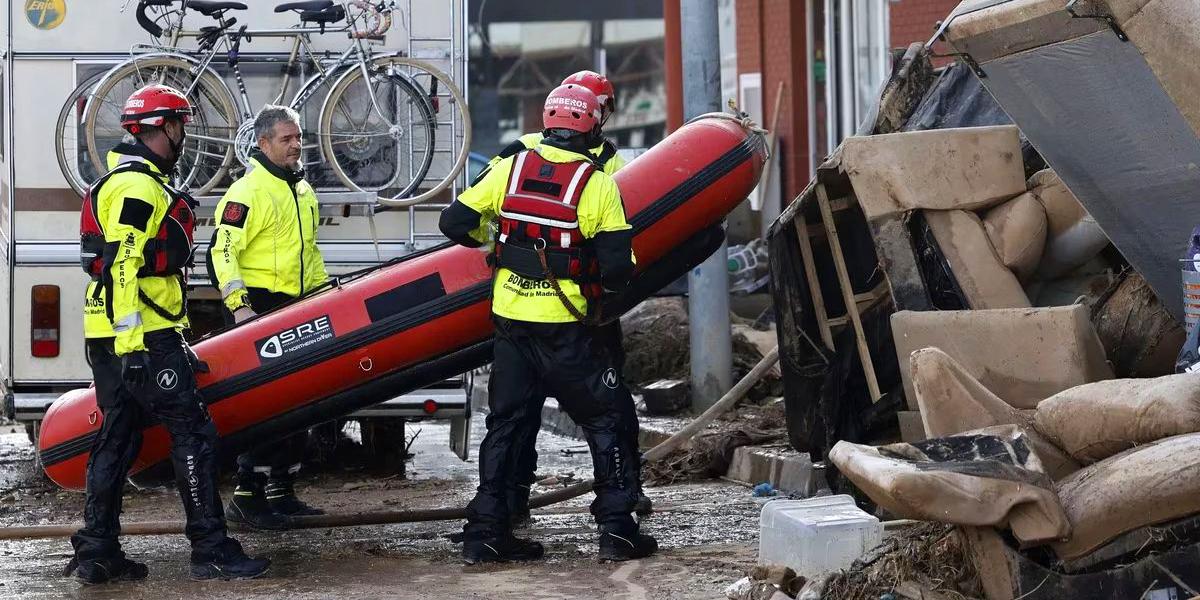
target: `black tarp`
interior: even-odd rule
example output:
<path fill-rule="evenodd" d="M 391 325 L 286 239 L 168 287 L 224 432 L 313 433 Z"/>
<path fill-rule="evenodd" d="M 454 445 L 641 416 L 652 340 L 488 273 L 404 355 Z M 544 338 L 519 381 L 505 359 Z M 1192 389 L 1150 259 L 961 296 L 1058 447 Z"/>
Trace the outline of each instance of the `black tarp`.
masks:
<path fill-rule="evenodd" d="M 956 61 L 946 68 L 909 117 L 901 131 L 920 131 L 938 129 L 1003 125 L 1014 124 L 1012 120 L 983 85 L 967 64 Z M 1022 133 L 1020 138 L 1023 158 L 1027 176 L 1045 168 L 1046 164 Z"/>

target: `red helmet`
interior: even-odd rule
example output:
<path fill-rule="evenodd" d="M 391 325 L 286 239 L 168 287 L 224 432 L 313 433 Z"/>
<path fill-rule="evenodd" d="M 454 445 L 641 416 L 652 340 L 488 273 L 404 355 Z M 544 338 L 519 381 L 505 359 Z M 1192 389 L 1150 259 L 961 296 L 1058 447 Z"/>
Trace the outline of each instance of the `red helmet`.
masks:
<path fill-rule="evenodd" d="M 612 84 L 605 76 L 590 70 L 583 70 L 570 75 L 562 81 L 562 85 L 576 84 L 588 89 L 598 98 L 603 107 L 602 124 L 615 110 L 615 90 Z"/>
<path fill-rule="evenodd" d="M 122 110 L 121 123 L 124 128 L 131 133 L 138 133 L 142 125 L 161 127 L 168 118 L 177 118 L 188 124 L 193 113 L 193 109 L 187 98 L 179 91 L 169 86 L 152 84 L 135 91 L 126 101 Z"/>
<path fill-rule="evenodd" d="M 582 133 L 590 132 L 600 123 L 601 105 L 596 95 L 584 87 L 574 84 L 560 85 L 549 93 L 545 101 L 543 115 L 543 124 L 545 129 L 567 129 Z"/>

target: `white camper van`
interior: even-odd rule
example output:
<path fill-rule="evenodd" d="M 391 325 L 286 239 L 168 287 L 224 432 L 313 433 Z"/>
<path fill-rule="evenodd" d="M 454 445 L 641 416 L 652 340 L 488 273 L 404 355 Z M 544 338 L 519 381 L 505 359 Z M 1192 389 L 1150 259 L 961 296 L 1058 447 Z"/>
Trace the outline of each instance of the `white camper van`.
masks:
<path fill-rule="evenodd" d="M 410 0 L 372 4 L 351 1 L 291 3 L 294 9 L 275 12 L 285 0 L 197 3 L 190 8 L 187 0 L 9 0 L 0 21 L 4 40 L 0 76 L 0 379 L 6 416 L 24 423 L 32 438 L 46 409 L 62 392 L 90 384 L 91 375 L 83 353 L 82 306 L 87 278 L 79 267 L 78 231 L 80 196 L 63 172 L 74 169 L 85 181 L 99 174 L 89 158 L 82 119 L 97 81 L 135 54 L 158 51 L 135 44 L 171 44 L 170 34 L 152 38 L 144 21 L 168 26 L 177 17 L 184 31 L 177 48 L 195 51 L 204 28 L 220 28 L 219 34 L 242 32 L 233 49 L 225 47 L 206 64 L 197 58 L 196 73 L 208 68 L 228 88 L 241 122 L 268 101 L 289 102 L 318 69 L 303 61 L 289 70 L 289 58 L 308 55 L 331 64 L 353 44 L 344 20 L 312 17 L 330 4 L 348 14 L 391 7 L 389 19 L 371 22 L 382 29 L 363 42 L 373 55 L 392 53 L 421 60 L 448 74 L 461 91 L 465 86 L 466 24 L 464 1 L 423 2 L 415 14 Z M 319 244 L 331 274 L 346 273 L 438 244 L 437 213 L 466 180 L 461 174 L 436 199 L 407 209 L 381 209 L 374 194 L 351 190 L 323 160 L 324 153 L 315 143 L 305 151 L 306 168 L 321 200 Z M 371 419 L 392 419 L 385 426 L 393 432 L 397 419 L 452 418 L 451 444 L 465 459 L 470 374 L 396 399 L 380 398 L 381 404 L 353 416 L 363 421 L 365 439 Z M 238 174 L 236 156 L 227 161 L 228 173 L 198 195 L 201 205 L 196 268 L 191 272 L 189 306 L 195 337 L 222 327 L 219 294 L 209 283 L 203 261 L 212 232 L 212 211 L 224 188 Z M 470 129 L 446 87 L 425 86 L 436 115 L 436 139 L 429 144 L 428 172 L 417 192 L 450 176 Z M 317 128 L 323 90 L 300 108 L 306 133 Z M 300 44 L 291 33 L 299 26 L 308 32 Z M 280 93 L 285 73 L 291 76 L 290 88 Z M 232 5 L 212 15 L 213 5 Z"/>

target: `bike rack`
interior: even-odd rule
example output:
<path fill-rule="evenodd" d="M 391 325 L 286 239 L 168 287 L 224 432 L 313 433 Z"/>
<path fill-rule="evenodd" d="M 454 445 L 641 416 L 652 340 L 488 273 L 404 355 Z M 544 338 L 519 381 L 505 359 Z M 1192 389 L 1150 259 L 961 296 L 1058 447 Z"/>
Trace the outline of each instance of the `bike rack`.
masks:
<path fill-rule="evenodd" d="M 405 0 L 405 6 L 393 26 L 403 28 L 408 37 L 406 56 L 430 62 L 443 69 L 458 85 L 465 99 L 469 95 L 467 74 L 467 38 L 468 26 L 466 0 L 449 0 L 449 25 L 444 31 L 449 32 L 449 36 L 417 31 L 413 19 L 413 0 Z M 406 208 L 409 214 L 409 245 L 415 248 L 418 240 L 424 241 L 444 239 L 440 232 L 417 232 L 417 211 L 439 212 L 450 203 L 426 203 Z M 438 120 L 439 131 L 442 127 L 449 127 L 452 141 L 448 147 L 437 145 L 434 149 L 435 156 L 452 156 L 463 141 L 464 125 L 458 118 L 458 111 L 451 109 L 449 120 Z M 466 167 L 448 189 L 450 202 L 456 198 L 461 190 L 466 187 Z M 451 95 L 445 90 L 440 88 L 436 97 L 443 105 L 451 101 Z M 469 116 L 469 112 L 465 106 L 463 112 Z"/>
<path fill-rule="evenodd" d="M 443 5 L 446 15 L 446 22 L 429 18 L 429 11 L 422 12 L 426 18 L 414 19 L 414 0 L 403 0 L 397 3 L 388 37 L 389 44 L 379 49 L 401 53 L 406 57 L 429 63 L 446 74 L 455 82 L 465 99 L 469 93 L 467 76 L 468 40 L 467 0 L 449 0 Z M 407 247 L 416 249 L 444 239 L 440 231 L 419 231 L 418 213 L 440 212 L 467 186 L 466 166 L 448 187 L 433 200 L 404 208 L 387 209 L 361 199 L 337 199 L 343 197 L 350 198 L 354 193 L 319 192 L 323 215 L 337 216 L 362 215 L 371 216 L 383 210 L 406 211 L 408 218 Z M 469 124 L 465 123 L 451 104 L 453 97 L 444 86 L 439 86 L 435 96 L 440 108 L 437 116 L 438 140 L 433 149 L 434 161 L 426 180 L 444 175 L 463 144 Z M 273 29 L 250 30 L 254 36 L 293 35 L 298 32 L 320 33 L 319 28 L 279 28 Z M 240 59 L 245 63 L 276 63 L 285 61 L 287 56 L 261 55 L 246 51 Z M 195 38 L 200 31 L 182 30 L 175 33 L 178 37 Z M 154 49 L 156 44 L 134 44 L 131 48 Z M 418 68 L 402 66 L 408 75 L 421 72 Z M 324 34 L 337 33 L 339 29 L 327 28 Z M 469 120 L 468 107 L 462 106 L 463 112 Z M 298 82 L 302 82 L 307 78 L 302 75 Z M 217 197 L 210 204 L 215 207 Z"/>

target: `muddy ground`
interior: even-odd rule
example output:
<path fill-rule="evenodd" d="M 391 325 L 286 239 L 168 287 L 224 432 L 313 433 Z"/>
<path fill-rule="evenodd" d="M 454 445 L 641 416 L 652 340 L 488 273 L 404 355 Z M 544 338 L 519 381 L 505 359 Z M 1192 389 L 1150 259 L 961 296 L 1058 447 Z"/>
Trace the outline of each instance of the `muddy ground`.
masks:
<path fill-rule="evenodd" d="M 275 563 L 265 579 L 241 582 L 191 582 L 187 577 L 187 545 L 182 536 L 126 537 L 125 546 L 130 555 L 149 564 L 152 576 L 145 582 L 86 587 L 60 574 L 71 553 L 66 538 L 0 542 L 0 598 L 290 598 L 559 599 L 716 599 L 752 566 L 757 552 L 757 527 L 761 503 L 745 488 L 722 480 L 647 489 L 660 511 L 643 521 L 643 530 L 657 537 L 663 550 L 654 558 L 617 565 L 597 563 L 594 526 L 587 511 L 590 495 L 535 512 L 535 524 L 525 534 L 547 544 L 547 559 L 533 564 L 466 567 L 459 562 L 458 547 L 446 538 L 461 528 L 460 521 L 268 533 L 235 533 L 251 554 L 268 555 Z M 409 435 L 419 427 L 407 478 L 382 480 L 359 473 L 324 473 L 304 477 L 298 486 L 304 500 L 333 512 L 462 506 L 473 494 L 477 468 L 473 459 L 463 463 L 448 449 L 446 424 L 410 424 Z M 82 495 L 60 491 L 33 470 L 31 448 L 23 433 L 0 433 L 0 526 L 77 522 L 81 513 Z M 590 462 L 583 442 L 543 432 L 539 438 L 540 474 L 566 480 L 590 477 Z M 174 489 L 127 489 L 124 522 L 177 518 L 182 512 Z M 474 420 L 473 444 L 482 438 L 482 417 Z M 231 491 L 227 476 L 222 496 L 227 499 Z"/>

